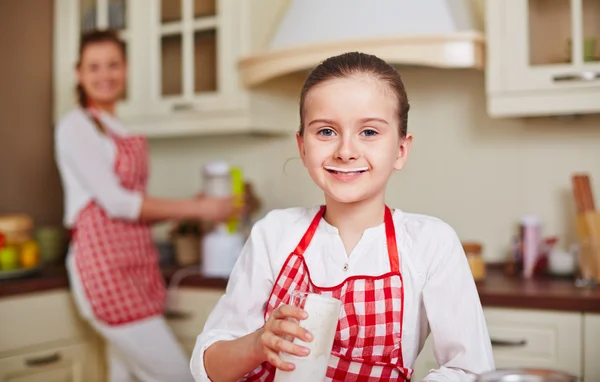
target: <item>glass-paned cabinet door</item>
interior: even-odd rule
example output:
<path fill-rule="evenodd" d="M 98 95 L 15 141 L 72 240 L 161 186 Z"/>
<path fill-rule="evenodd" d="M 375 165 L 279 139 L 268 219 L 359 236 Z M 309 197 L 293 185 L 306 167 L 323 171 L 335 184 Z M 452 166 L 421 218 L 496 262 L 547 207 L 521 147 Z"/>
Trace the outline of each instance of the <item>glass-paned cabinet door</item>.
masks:
<path fill-rule="evenodd" d="M 128 54 L 130 43 L 130 38 L 128 18 L 128 0 L 79 0 L 79 30 L 81 34 L 97 29 L 111 29 L 117 31 L 124 44 L 126 60 L 128 58 Z M 130 84 L 128 83 L 122 98 L 124 101 L 127 100 L 127 95 Z M 81 42 L 77 41 L 78 46 Z"/>
<path fill-rule="evenodd" d="M 512 90 L 551 89 L 573 86 L 580 86 L 594 82 L 593 78 L 586 78 L 590 72 L 583 63 L 596 61 L 597 49 L 594 42 L 600 35 L 600 0 L 520 0 L 506 2 L 505 27 L 507 36 L 505 50 L 508 73 L 508 85 Z"/>
<path fill-rule="evenodd" d="M 158 46 L 155 52 L 157 60 L 154 91 L 156 97 L 164 111 L 193 110 L 199 108 L 199 104 L 206 103 L 214 103 L 219 97 L 220 86 L 218 77 L 219 55 L 218 37 L 220 32 L 218 0 L 155 0 L 157 9 L 155 21 Z"/>

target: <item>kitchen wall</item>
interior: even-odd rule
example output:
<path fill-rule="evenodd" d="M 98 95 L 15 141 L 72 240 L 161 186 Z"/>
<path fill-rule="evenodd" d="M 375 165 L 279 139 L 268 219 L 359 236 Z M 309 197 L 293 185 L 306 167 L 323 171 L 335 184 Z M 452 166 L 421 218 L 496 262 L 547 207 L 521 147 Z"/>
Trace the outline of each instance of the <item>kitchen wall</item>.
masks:
<path fill-rule="evenodd" d="M 493 120 L 485 115 L 484 73 L 470 70 L 445 70 L 418 68 L 408 68 L 401 71 L 407 86 L 410 101 L 409 128 L 415 137 L 409 165 L 389 181 L 388 204 L 406 211 L 434 215 L 446 220 L 455 228 L 462 240 L 475 240 L 483 242 L 486 260 L 498 261 L 504 258 L 512 235 L 516 233 L 519 216 L 531 213 L 540 215 L 544 220 L 544 234 L 558 234 L 564 244 L 573 239 L 572 224 L 573 205 L 570 190 L 570 175 L 577 170 L 591 172 L 594 190 L 600 190 L 600 116 L 573 119 Z M 201 165 L 207 161 L 221 158 L 243 166 L 247 176 L 256 186 L 257 191 L 264 202 L 263 214 L 270 209 L 312 205 L 323 202 L 321 191 L 313 185 L 298 159 L 293 133 L 297 125 L 296 102 L 301 81 L 296 78 L 279 84 L 289 89 L 290 136 L 285 138 L 217 137 L 206 138 L 157 140 L 151 142 L 152 163 L 151 192 L 163 196 L 188 196 L 199 191 Z M 156 228 L 156 237 L 164 237 L 167 225 Z"/>
<path fill-rule="evenodd" d="M 1 0 L 0 5 L 0 49 L 2 57 L 0 63 L 0 214 L 18 212 L 29 213 L 38 224 L 60 224 L 62 213 L 62 192 L 58 174 L 53 158 L 51 113 L 52 99 L 52 30 L 53 2 L 34 0 Z"/>

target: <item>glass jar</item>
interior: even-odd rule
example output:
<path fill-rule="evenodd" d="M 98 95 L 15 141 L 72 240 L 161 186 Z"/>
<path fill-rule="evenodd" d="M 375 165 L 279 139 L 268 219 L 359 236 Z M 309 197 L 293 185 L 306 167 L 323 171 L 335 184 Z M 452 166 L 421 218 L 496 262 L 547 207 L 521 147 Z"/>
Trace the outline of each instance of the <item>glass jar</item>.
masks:
<path fill-rule="evenodd" d="M 232 195 L 232 184 L 230 167 L 226 161 L 214 161 L 205 164 L 203 171 L 203 192 L 205 196 L 212 197 L 227 197 Z"/>
<path fill-rule="evenodd" d="M 486 268 L 485 263 L 482 256 L 482 245 L 479 243 L 472 242 L 470 243 L 462 243 L 463 249 L 466 255 L 473 277 L 476 282 L 483 281 L 486 275 Z"/>

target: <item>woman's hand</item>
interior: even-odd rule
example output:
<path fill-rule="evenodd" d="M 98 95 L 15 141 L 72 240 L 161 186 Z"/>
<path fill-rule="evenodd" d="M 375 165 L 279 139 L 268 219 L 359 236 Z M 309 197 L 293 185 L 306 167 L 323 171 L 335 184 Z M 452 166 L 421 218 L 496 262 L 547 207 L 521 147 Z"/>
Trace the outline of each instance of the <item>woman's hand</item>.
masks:
<path fill-rule="evenodd" d="M 243 206 L 236 206 L 235 197 L 215 198 L 198 195 L 195 200 L 197 205 L 196 208 L 199 218 L 204 221 L 215 222 L 224 222 L 232 218 L 239 217 L 243 209 Z"/>
<path fill-rule="evenodd" d="M 309 342 L 313 339 L 311 334 L 292 319 L 299 321 L 307 318 L 306 312 L 300 308 L 288 305 L 282 305 L 273 311 L 263 328 L 259 330 L 258 337 L 255 345 L 257 354 L 263 359 L 265 359 L 278 369 L 285 371 L 290 371 L 296 368 L 294 364 L 287 362 L 283 362 L 279 356 L 279 351 L 298 356 L 307 356 L 309 353 L 309 349 L 292 343 L 294 337 L 305 342 Z M 285 337 L 291 338 L 291 341 L 285 338 Z"/>

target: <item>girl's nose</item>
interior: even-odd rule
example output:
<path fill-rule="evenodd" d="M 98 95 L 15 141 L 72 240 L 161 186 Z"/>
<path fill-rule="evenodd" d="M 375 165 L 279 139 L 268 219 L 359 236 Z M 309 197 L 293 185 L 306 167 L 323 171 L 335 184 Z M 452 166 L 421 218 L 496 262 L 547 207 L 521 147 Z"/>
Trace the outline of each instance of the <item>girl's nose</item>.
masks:
<path fill-rule="evenodd" d="M 339 160 L 345 161 L 349 161 L 357 159 L 359 155 L 355 142 L 351 136 L 343 136 L 340 140 L 335 155 Z"/>

